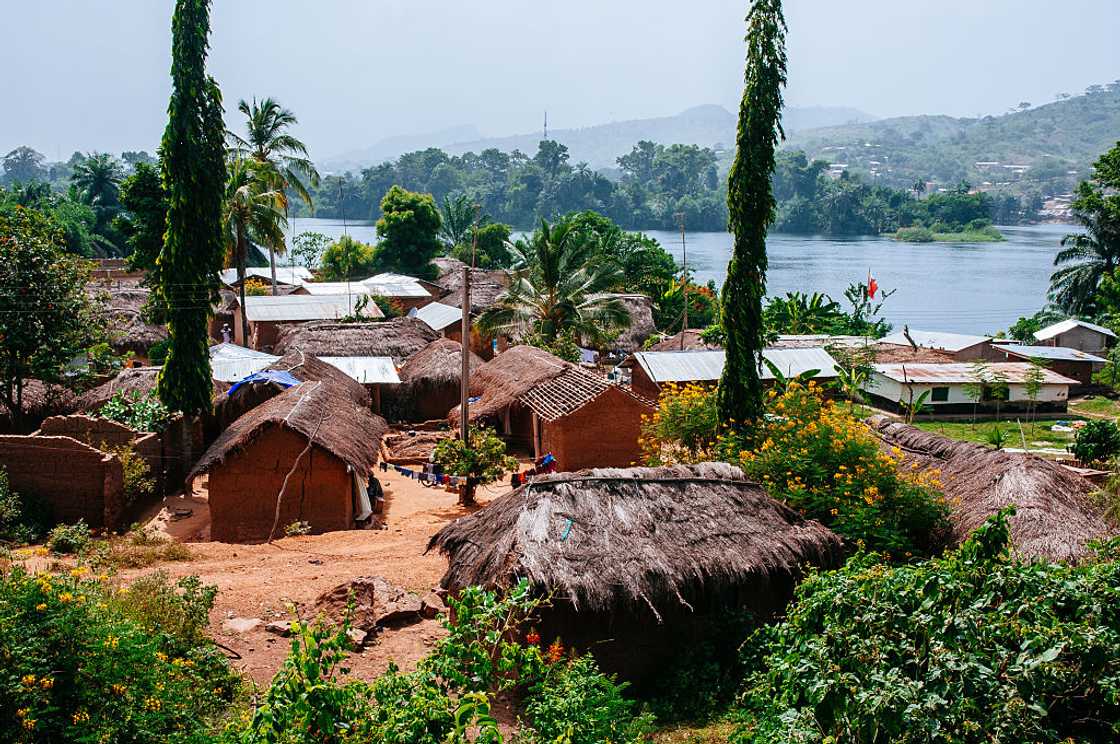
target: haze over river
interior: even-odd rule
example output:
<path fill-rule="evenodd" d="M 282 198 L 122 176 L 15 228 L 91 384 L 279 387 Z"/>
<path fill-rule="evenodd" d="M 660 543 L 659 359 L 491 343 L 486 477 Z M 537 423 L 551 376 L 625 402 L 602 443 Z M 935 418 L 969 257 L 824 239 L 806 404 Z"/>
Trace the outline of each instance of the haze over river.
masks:
<path fill-rule="evenodd" d="M 1053 262 L 1061 237 L 1075 229 L 1067 225 L 1000 227 L 1007 240 L 1001 243 L 962 244 L 950 243 L 908 244 L 881 237 L 838 238 L 781 234 L 770 234 L 767 243 L 768 255 L 767 294 L 771 296 L 791 291 L 825 292 L 844 305 L 843 291 L 850 283 L 865 280 L 869 270 L 883 290 L 898 289 L 885 303 L 882 314 L 899 329 L 905 323 L 916 329 L 985 334 L 1005 329 L 1021 316 L 1031 315 L 1044 305 Z M 732 245 L 730 233 L 691 233 L 687 235 L 688 262 L 697 281 L 723 283 Z M 344 234 L 342 221 L 307 218 L 292 219 L 294 232 L 315 231 L 335 237 Z M 645 231 L 656 239 L 680 261 L 682 254 L 679 232 Z M 345 227 L 350 236 L 368 243 L 377 242 L 372 223 L 350 223 Z"/>

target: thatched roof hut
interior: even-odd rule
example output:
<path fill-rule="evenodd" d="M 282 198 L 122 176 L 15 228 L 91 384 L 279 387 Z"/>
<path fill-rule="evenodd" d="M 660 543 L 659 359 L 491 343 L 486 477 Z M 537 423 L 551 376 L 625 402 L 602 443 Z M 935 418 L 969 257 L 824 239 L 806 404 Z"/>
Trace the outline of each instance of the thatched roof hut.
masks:
<path fill-rule="evenodd" d="M 1058 464 L 1031 454 L 992 450 L 981 445 L 953 440 L 880 416 L 868 419 L 872 429 L 886 445 L 902 449 L 905 463 L 939 471 L 942 488 L 950 506 L 953 541 L 960 544 L 987 519 L 1001 509 L 1014 505 L 1018 511 L 1010 521 L 1012 543 L 1017 554 L 1025 559 L 1075 560 L 1089 554 L 1088 544 L 1117 533 L 1089 497 L 1094 489 L 1091 483 Z"/>
<path fill-rule="evenodd" d="M 338 323 L 329 321 L 308 323 L 284 328 L 275 347 L 275 353 L 283 354 L 296 349 L 318 356 L 374 356 L 391 357 L 398 365 L 439 337 L 438 333 L 416 318 L 401 317 L 382 322 Z"/>
<path fill-rule="evenodd" d="M 672 351 L 687 350 L 691 351 L 704 350 L 718 350 L 723 348 L 717 344 L 706 343 L 701 337 L 702 329 L 687 329 L 654 344 L 650 347 L 649 351 Z M 683 348 L 682 345 L 682 335 L 683 337 Z"/>
<path fill-rule="evenodd" d="M 412 415 L 421 420 L 444 418 L 449 410 L 459 403 L 462 374 L 462 346 L 458 341 L 442 338 L 434 341 L 409 358 L 400 369 L 401 386 L 397 393 L 401 406 L 410 410 Z M 470 369 L 477 370 L 483 366 L 484 361 L 472 352 L 468 352 Z"/>
<path fill-rule="evenodd" d="M 206 451 L 187 477 L 188 483 L 207 473 L 212 539 L 237 542 L 264 540 L 276 534 L 276 529 L 297 521 L 307 522 L 314 533 L 349 528 L 373 515 L 373 507 L 364 486 L 378 460 L 380 440 L 388 428 L 387 423 L 328 381 L 301 382 L 252 409 L 231 424 Z"/>
<path fill-rule="evenodd" d="M 122 369 L 117 376 L 96 387 L 85 392 L 74 401 L 72 409 L 77 412 L 96 412 L 116 394 L 122 392 L 129 396 L 136 394 L 142 397 L 150 394 L 155 395 L 157 390 L 157 380 L 161 367 L 137 367 Z M 214 396 L 218 397 L 228 389 L 229 384 L 214 380 L 213 385 Z"/>
<path fill-rule="evenodd" d="M 740 469 L 720 462 L 657 468 L 602 469 L 541 476 L 490 503 L 486 508 L 444 527 L 428 544 L 448 556 L 450 566 L 440 583 L 452 592 L 473 585 L 505 589 L 526 578 L 539 595 L 553 595 L 552 607 L 542 619 L 542 635 L 559 635 L 566 644 L 591 650 L 607 668 L 638 678 L 660 652 L 679 650 L 710 615 L 745 608 L 767 617 L 785 607 L 804 565 L 835 566 L 842 560 L 842 541 L 828 529 L 770 498 L 758 484 L 747 481 Z"/>
<path fill-rule="evenodd" d="M 49 384 L 37 379 L 26 379 L 23 383 L 21 402 L 22 413 L 18 422 L 5 405 L 0 405 L 0 433 L 18 433 L 35 430 L 44 419 L 52 416 L 66 413 L 74 409 L 76 397 L 70 389 L 59 385 Z"/>
<path fill-rule="evenodd" d="M 653 335 L 656 331 L 653 315 L 653 307 L 651 299 L 647 295 L 629 293 L 625 294 L 612 293 L 603 296 L 618 300 L 624 307 L 630 318 L 630 325 L 621 331 L 616 341 L 612 344 L 613 348 L 626 352 L 633 352 L 641 349 L 646 339 Z"/>
<path fill-rule="evenodd" d="M 101 293 L 105 300 L 105 320 L 109 334 L 111 347 L 118 353 L 130 351 L 138 356 L 146 359 L 150 347 L 168 338 L 168 331 L 166 325 L 149 323 L 143 317 L 142 311 L 149 298 L 150 292 L 146 287 L 123 285 L 109 287 L 99 286 L 94 289 L 94 293 Z"/>
<path fill-rule="evenodd" d="M 503 270 L 493 270 L 471 269 L 471 313 L 479 313 L 495 305 L 510 283 L 509 273 Z M 434 261 L 440 272 L 437 284 L 447 290 L 448 294 L 439 300 L 443 303 L 455 307 L 462 307 L 462 291 L 464 263 L 453 258 L 441 258 Z"/>

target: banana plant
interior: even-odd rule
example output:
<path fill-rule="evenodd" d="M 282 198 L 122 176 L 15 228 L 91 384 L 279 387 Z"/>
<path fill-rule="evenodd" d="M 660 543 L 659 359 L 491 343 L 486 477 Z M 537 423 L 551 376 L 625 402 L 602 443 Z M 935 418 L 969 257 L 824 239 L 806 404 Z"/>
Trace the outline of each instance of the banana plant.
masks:
<path fill-rule="evenodd" d="M 911 396 L 909 401 L 900 399 L 899 405 L 905 414 L 907 424 L 912 423 L 915 416 L 919 414 L 927 411 L 926 403 L 931 393 L 930 389 L 921 393 L 915 400 L 911 390 Z"/>
<path fill-rule="evenodd" d="M 818 369 L 811 369 L 794 376 L 786 376 L 774 363 L 764 357 L 762 361 L 774 377 L 774 388 L 780 393 L 785 393 L 791 385 L 795 384 L 803 386 L 808 384 L 812 380 L 822 371 Z"/>

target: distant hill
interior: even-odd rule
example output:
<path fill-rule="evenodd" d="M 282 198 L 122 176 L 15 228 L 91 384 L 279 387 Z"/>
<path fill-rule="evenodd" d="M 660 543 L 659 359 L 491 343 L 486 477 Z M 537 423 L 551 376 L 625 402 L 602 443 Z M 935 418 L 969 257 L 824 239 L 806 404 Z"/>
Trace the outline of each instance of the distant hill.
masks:
<path fill-rule="evenodd" d="M 549 130 L 549 137 L 567 146 L 573 163 L 585 161 L 594 169 L 610 169 L 616 167 L 616 158 L 629 152 L 639 140 L 648 140 L 663 144 L 677 143 L 729 148 L 734 144 L 736 116 L 719 105 L 705 105 L 692 108 L 674 116 L 622 121 L 583 128 Z M 473 127 L 458 127 L 427 135 L 388 138 L 364 150 L 351 152 L 322 162 L 323 169 L 331 171 L 350 170 L 395 158 L 403 153 L 428 147 L 438 147 L 454 155 L 494 148 L 507 152 L 517 149 L 530 155 L 535 153 L 542 136 L 540 132 L 482 139 Z M 789 108 L 785 113 L 785 125 L 790 132 L 812 127 L 869 121 L 871 116 L 854 109 L 838 107 Z M 455 131 L 473 129 L 473 134 L 454 138 Z"/>
<path fill-rule="evenodd" d="M 783 148 L 804 150 L 809 157 L 847 165 L 848 170 L 868 177 L 870 181 L 906 189 L 919 179 L 934 180 L 938 186 L 956 185 L 963 180 L 973 185 L 1024 192 L 1037 191 L 1044 195 L 1067 193 L 1078 180 L 1088 175 L 1091 163 L 1120 139 L 1120 85 L 1113 88 L 999 116 L 975 119 L 940 116 L 912 116 L 797 131 L 791 134 Z"/>

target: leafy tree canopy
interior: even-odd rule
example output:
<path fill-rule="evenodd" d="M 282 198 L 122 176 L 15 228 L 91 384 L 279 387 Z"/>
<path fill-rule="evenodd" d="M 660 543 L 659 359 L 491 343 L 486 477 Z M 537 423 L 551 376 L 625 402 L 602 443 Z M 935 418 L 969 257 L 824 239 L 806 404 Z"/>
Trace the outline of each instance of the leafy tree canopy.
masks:
<path fill-rule="evenodd" d="M 411 276 L 433 280 L 438 273 L 431 261 L 442 252 L 438 236 L 442 221 L 431 195 L 410 192 L 398 186 L 392 186 L 381 201 L 382 217 L 377 221 L 376 229 L 379 240 L 377 260 L 381 268 Z"/>

